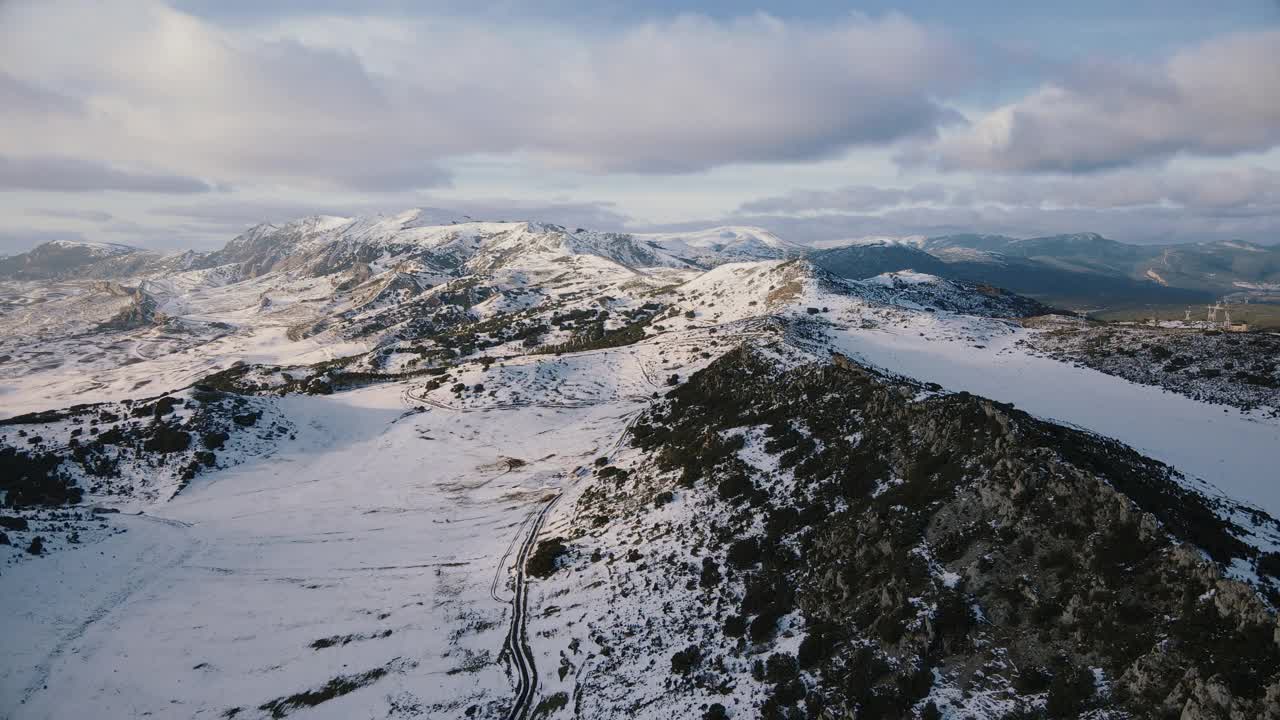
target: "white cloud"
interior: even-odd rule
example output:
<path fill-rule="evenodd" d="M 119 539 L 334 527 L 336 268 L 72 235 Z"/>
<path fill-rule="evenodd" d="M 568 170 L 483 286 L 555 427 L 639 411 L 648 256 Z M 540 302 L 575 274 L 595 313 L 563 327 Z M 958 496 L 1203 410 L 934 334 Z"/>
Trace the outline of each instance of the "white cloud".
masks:
<path fill-rule="evenodd" d="M 985 114 L 964 131 L 948 134 L 932 145 L 903 155 L 906 162 L 931 162 L 944 169 L 1010 172 L 1087 172 L 1159 161 L 1178 154 L 1216 156 L 1263 150 L 1280 145 L 1280 74 L 1277 70 L 1280 29 L 1232 34 L 1217 38 L 1176 54 L 1158 68 L 1091 63 L 1067 80 L 1045 84 L 1024 98 Z"/>

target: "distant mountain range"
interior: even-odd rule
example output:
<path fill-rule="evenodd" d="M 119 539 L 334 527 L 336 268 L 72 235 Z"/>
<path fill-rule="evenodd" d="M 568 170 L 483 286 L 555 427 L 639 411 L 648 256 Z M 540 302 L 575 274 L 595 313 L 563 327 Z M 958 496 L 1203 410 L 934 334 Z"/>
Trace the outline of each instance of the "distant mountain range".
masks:
<path fill-rule="evenodd" d="M 1196 244 L 1139 246 L 1121 243 L 1090 232 L 1024 239 L 995 235 L 964 234 L 898 241 L 887 239 L 818 251 L 812 257 L 816 264 L 842 276 L 858 278 L 907 268 L 955 279 L 988 283 L 1053 304 L 1078 309 L 1159 304 L 1197 303 L 1228 295 L 1264 300 L 1280 296 L 1280 248 L 1235 241 Z"/>
<path fill-rule="evenodd" d="M 413 210 L 396 215 L 367 218 L 316 216 L 281 224 L 260 224 L 232 240 L 220 251 L 165 254 L 122 245 L 55 241 L 18 255 L 0 259 L 0 278 L 23 280 L 86 278 L 115 279 L 232 265 L 246 278 L 286 268 L 321 275 L 379 258 L 416 262 L 427 272 L 449 272 L 467 263 L 471 268 L 500 266 L 533 245 L 559 244 L 633 265 L 707 269 L 724 263 L 809 256 L 818 266 L 845 278 L 860 279 L 908 269 L 960 281 L 993 285 L 1061 307 L 1080 310 L 1202 303 L 1220 298 L 1280 301 L 1280 247 L 1233 241 L 1172 245 L 1131 245 L 1090 232 L 1021 239 L 1000 235 L 962 234 L 931 237 L 880 237 L 811 247 L 789 242 L 760 227 L 719 227 L 693 232 L 650 234 L 604 233 L 537 223 L 476 223 L 467 218 L 443 219 L 437 211 Z M 512 235 L 508 241 L 475 246 L 476 234 L 442 233 L 441 227 L 481 228 Z"/>

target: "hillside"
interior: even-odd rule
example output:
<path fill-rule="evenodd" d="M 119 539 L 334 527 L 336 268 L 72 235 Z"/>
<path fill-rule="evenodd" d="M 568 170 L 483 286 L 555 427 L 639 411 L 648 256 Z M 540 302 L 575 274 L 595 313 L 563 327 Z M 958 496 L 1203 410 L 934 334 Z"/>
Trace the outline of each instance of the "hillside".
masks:
<path fill-rule="evenodd" d="M 625 717 L 763 718 L 1266 717 L 1279 712 L 1280 493 L 1271 481 L 1280 425 L 1274 393 L 1227 394 L 1217 377 L 1165 368 L 1150 331 L 1114 325 L 1105 344 L 1088 340 L 1089 325 L 1005 288 L 944 273 L 956 263 L 905 244 L 864 243 L 797 258 L 793 246 L 752 228 L 724 228 L 672 236 L 635 236 L 525 222 L 487 223 L 416 211 L 380 218 L 317 217 L 253 228 L 216 253 L 183 255 L 112 278 L 7 281 L 0 323 L 0 554 L 1 714 L 12 717 Z M 1168 350 L 1203 368 L 1219 337 L 1195 333 Z"/>

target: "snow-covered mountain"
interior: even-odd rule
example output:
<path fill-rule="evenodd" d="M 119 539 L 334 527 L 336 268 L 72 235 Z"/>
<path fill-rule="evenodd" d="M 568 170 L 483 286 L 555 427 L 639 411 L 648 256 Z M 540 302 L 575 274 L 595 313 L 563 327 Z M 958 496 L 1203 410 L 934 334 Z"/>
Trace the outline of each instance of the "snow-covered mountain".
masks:
<path fill-rule="evenodd" d="M 1280 495 L 1272 479 L 1280 432 L 1280 375 L 1267 337 L 1088 323 L 992 285 L 910 269 L 863 273 L 870 261 L 939 259 L 910 242 L 859 243 L 814 254 L 753 227 L 658 235 L 603 233 L 528 222 L 496 223 L 422 210 L 372 218 L 315 217 L 254 228 L 212 253 L 107 252 L 66 268 L 0 281 L 0 630 L 0 715 L 7 717 L 775 718 L 1266 717 L 1280 711 L 1276 607 L 1280 592 Z"/>
<path fill-rule="evenodd" d="M 727 262 L 781 259 L 802 256 L 810 250 L 806 247 L 784 240 L 765 230 L 753 227 L 718 227 L 705 230 L 681 233 L 666 233 L 642 234 L 633 236 L 638 240 L 665 251 L 694 265 L 702 267 L 710 267 Z"/>

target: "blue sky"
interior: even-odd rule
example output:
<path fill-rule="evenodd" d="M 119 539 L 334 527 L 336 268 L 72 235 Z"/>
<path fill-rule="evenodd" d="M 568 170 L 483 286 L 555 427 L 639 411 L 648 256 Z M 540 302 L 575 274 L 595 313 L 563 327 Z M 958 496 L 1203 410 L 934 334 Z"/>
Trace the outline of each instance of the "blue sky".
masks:
<path fill-rule="evenodd" d="M 148 0 L 8 0 L 0 11 L 0 254 L 56 238 L 81 238 L 156 247 L 218 246 L 250 224 L 316 213 L 379 213 L 415 206 L 445 207 L 476 216 L 539 219 L 610 230 L 754 223 L 804 242 L 849 236 L 977 231 L 1027 235 L 1092 230 L 1137 243 L 1238 239 L 1280 241 L 1280 4 L 1273 0 L 1039 3 L 977 2 L 555 2 Z"/>

